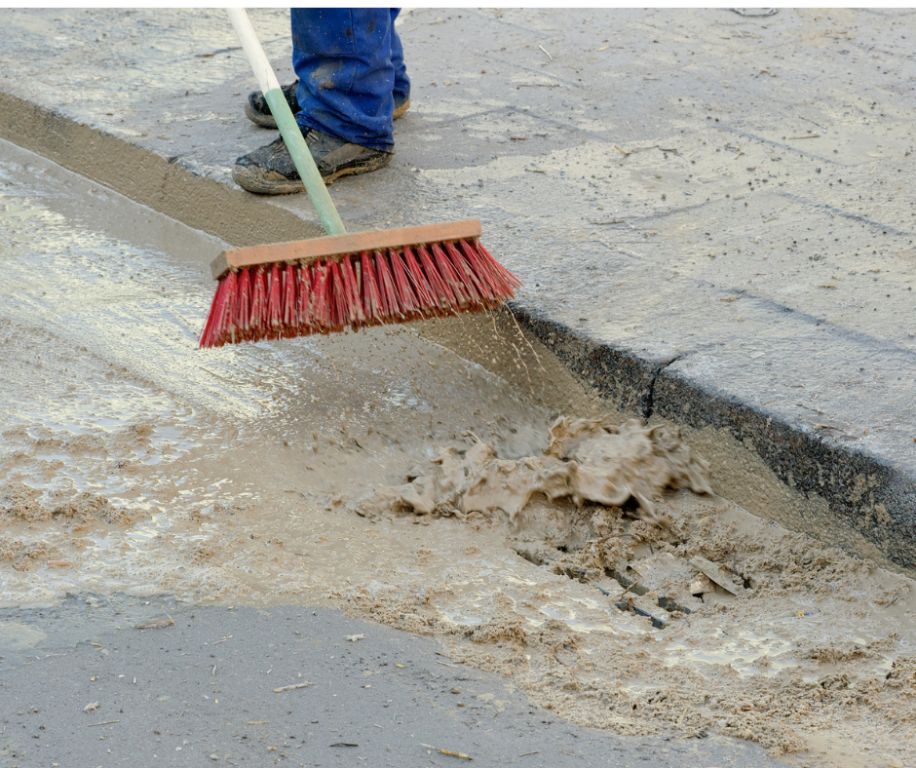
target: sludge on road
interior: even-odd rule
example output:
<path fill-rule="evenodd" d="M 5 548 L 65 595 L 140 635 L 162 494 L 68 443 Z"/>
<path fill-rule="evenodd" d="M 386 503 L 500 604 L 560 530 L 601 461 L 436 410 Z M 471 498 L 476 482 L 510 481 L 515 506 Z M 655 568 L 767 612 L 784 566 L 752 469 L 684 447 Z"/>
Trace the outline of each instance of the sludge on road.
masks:
<path fill-rule="evenodd" d="M 724 499 L 690 490 L 691 483 L 667 470 L 681 458 L 702 492 L 702 460 L 671 429 L 650 435 L 617 414 L 579 428 L 598 440 L 574 457 L 552 453 L 550 429 L 557 416 L 598 420 L 606 406 L 580 387 L 545 349 L 525 340 L 507 314 L 465 320 L 477 364 L 418 334 L 418 327 L 384 328 L 365 333 L 201 352 L 195 348 L 211 289 L 204 266 L 221 244 L 3 143 L 0 254 L 7 277 L 0 311 L 0 555 L 4 605 L 53 603 L 67 593 L 171 594 L 192 602 L 340 606 L 356 615 L 441 638 L 450 656 L 509 676 L 538 703 L 582 724 L 634 733 L 738 735 L 782 753 L 811 749 L 820 765 L 908 763 L 908 745 L 898 737 L 914 721 L 911 581 L 790 532 Z M 619 472 L 655 500 L 652 514 L 629 497 L 619 507 L 544 493 L 526 474 L 553 465 L 544 458 L 575 462 L 580 474 Z M 465 503 L 470 480 L 501 478 L 517 505 L 514 516 Z M 443 482 L 445 468 L 457 471 L 460 482 Z"/>

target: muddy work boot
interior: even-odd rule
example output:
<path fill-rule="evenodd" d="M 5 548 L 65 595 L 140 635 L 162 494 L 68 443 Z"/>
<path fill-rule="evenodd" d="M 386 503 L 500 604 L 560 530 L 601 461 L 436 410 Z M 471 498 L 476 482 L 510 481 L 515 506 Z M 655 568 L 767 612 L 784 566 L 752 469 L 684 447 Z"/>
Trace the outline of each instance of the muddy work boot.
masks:
<path fill-rule="evenodd" d="M 392 114 L 393 120 L 397 120 L 404 116 L 408 111 L 411 105 L 409 96 L 396 96 L 394 98 L 394 109 Z"/>
<path fill-rule="evenodd" d="M 257 125 L 267 128 L 276 128 L 276 122 L 261 91 L 257 90 L 249 93 L 244 109 L 246 116 Z M 294 115 L 300 110 L 296 94 L 296 90 L 298 86 L 298 79 L 292 83 L 281 87 L 281 90 L 290 109 Z"/>
<path fill-rule="evenodd" d="M 237 184 L 248 191 L 257 194 L 278 195 L 302 192 L 304 187 L 281 137 L 272 142 L 237 159 L 233 168 L 232 177 Z M 325 183 L 329 184 L 341 177 L 371 172 L 389 164 L 393 153 L 364 147 L 310 128 L 303 135 Z"/>
<path fill-rule="evenodd" d="M 276 128 L 276 122 L 263 95 L 260 91 L 252 91 L 248 96 L 244 109 L 246 116 L 257 125 L 267 128 Z M 300 110 L 296 94 L 298 80 L 288 85 L 282 86 L 282 91 L 291 110 L 294 115 Z M 397 120 L 406 114 L 410 106 L 409 96 L 395 96 L 393 119 Z"/>

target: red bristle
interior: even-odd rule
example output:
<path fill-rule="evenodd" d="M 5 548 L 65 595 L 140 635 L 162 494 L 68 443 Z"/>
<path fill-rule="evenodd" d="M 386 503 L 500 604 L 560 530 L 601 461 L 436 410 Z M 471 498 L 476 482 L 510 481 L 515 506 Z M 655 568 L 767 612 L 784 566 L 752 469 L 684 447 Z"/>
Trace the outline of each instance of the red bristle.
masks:
<path fill-rule="evenodd" d="M 341 258 L 340 265 L 346 297 L 346 302 L 348 311 L 345 321 L 356 328 L 365 322 L 366 317 L 363 311 L 360 295 L 359 282 L 350 255 Z"/>
<path fill-rule="evenodd" d="M 417 249 L 422 268 L 428 281 L 435 299 L 433 306 L 438 313 L 445 309 L 456 304 L 456 299 L 447 283 L 438 270 L 427 248 L 421 244 Z"/>
<path fill-rule="evenodd" d="M 252 339 L 257 340 L 264 338 L 267 327 L 267 301 L 268 297 L 267 280 L 267 272 L 261 267 L 257 268 L 253 277 L 253 285 L 250 312 L 249 332 Z"/>
<path fill-rule="evenodd" d="M 498 294 L 495 283 L 496 277 L 490 268 L 489 264 L 478 251 L 474 243 L 464 240 L 460 240 L 456 242 L 455 246 L 466 259 L 470 265 L 472 270 L 477 277 L 486 294 L 490 295 L 493 300 L 497 299 Z"/>
<path fill-rule="evenodd" d="M 443 248 L 449 257 L 456 272 L 459 276 L 463 276 L 463 286 L 473 304 L 484 304 L 489 294 L 484 288 L 482 283 L 463 254 L 458 250 L 452 242 L 445 242 Z"/>
<path fill-rule="evenodd" d="M 453 306 L 457 308 L 468 306 L 471 302 L 470 295 L 459 272 L 455 268 L 448 256 L 438 243 L 432 243 L 429 249 L 433 262 L 454 296 Z"/>
<path fill-rule="evenodd" d="M 429 313 L 433 313 L 438 306 L 437 296 L 416 256 L 410 247 L 405 247 L 402 252 L 407 275 L 417 299 L 420 310 Z"/>
<path fill-rule="evenodd" d="M 368 322 L 373 323 L 378 321 L 382 315 L 382 301 L 375 273 L 375 269 L 371 255 L 367 252 L 363 252 L 360 256 L 360 272 L 362 291 L 362 307 Z"/>
<path fill-rule="evenodd" d="M 219 280 L 217 290 L 214 297 L 205 327 L 201 335 L 199 346 L 204 347 L 222 346 L 227 340 L 232 341 L 232 316 L 237 290 L 237 279 L 234 271 L 230 271 Z"/>
<path fill-rule="evenodd" d="M 313 295 L 311 287 L 310 269 L 308 265 L 300 265 L 296 270 L 297 285 L 296 302 L 297 332 L 301 335 L 306 335 L 312 332 L 312 311 Z"/>
<path fill-rule="evenodd" d="M 223 280 L 226 290 L 225 295 L 225 303 L 220 314 L 219 325 L 214 329 L 218 335 L 217 338 L 229 341 L 233 341 L 236 335 L 236 330 L 233 324 L 234 306 L 238 298 L 238 279 L 236 273 L 230 270 L 224 277 Z"/>
<path fill-rule="evenodd" d="M 458 246 L 474 267 L 476 273 L 487 289 L 492 295 L 490 306 L 496 306 L 503 300 L 512 295 L 512 288 L 492 258 L 478 247 L 478 242 L 463 240 L 458 242 Z"/>
<path fill-rule="evenodd" d="M 213 327 L 219 323 L 218 316 L 221 315 L 225 300 L 224 293 L 226 289 L 223 280 L 219 279 L 217 289 L 212 300 L 207 318 L 199 340 L 199 348 L 214 346 L 214 339 L 216 335 Z"/>
<path fill-rule="evenodd" d="M 328 267 L 330 275 L 330 285 L 331 307 L 332 308 L 331 319 L 332 329 L 336 331 L 343 328 L 347 321 L 348 313 L 347 297 L 342 274 L 339 262 L 335 261 L 330 261 Z"/>
<path fill-rule="evenodd" d="M 387 258 L 390 264 L 398 299 L 398 303 L 404 316 L 410 317 L 421 314 L 423 307 L 419 304 L 410 284 L 406 268 L 398 251 L 389 248 Z"/>
<path fill-rule="evenodd" d="M 434 312 L 437 304 L 436 296 L 416 256 L 411 248 L 407 246 L 400 251 L 400 256 L 403 260 L 404 268 L 414 294 L 417 298 L 417 307 L 418 317 L 428 316 Z"/>
<path fill-rule="evenodd" d="M 289 332 L 297 328 L 298 324 L 296 295 L 297 281 L 297 272 L 296 267 L 292 264 L 288 264 L 284 267 L 282 282 L 283 307 L 282 322 L 284 332 Z"/>
<path fill-rule="evenodd" d="M 487 250 L 478 239 L 471 244 L 489 264 L 490 268 L 499 278 L 504 287 L 501 297 L 506 298 L 510 297 L 521 284 L 520 280 L 512 273 L 500 264 Z"/>
<path fill-rule="evenodd" d="M 267 331 L 271 334 L 278 332 L 280 328 L 282 320 L 282 307 L 281 274 L 280 265 L 276 263 L 272 265 L 269 275 L 268 286 L 267 321 Z"/>
<path fill-rule="evenodd" d="M 377 282 L 379 287 L 381 316 L 387 319 L 399 318 L 404 316 L 404 312 L 399 303 L 393 274 L 386 254 L 376 249 L 373 255 L 373 260 L 376 272 Z"/>
<path fill-rule="evenodd" d="M 250 322 L 251 284 L 251 269 L 244 268 L 238 271 L 237 290 L 238 298 L 235 307 L 233 324 L 243 339 L 249 328 Z"/>
<path fill-rule="evenodd" d="M 280 331 L 281 338 L 291 338 L 299 335 L 297 292 L 298 280 L 298 268 L 293 264 L 288 263 L 283 267 L 281 284 L 282 298 L 282 321 Z"/>
<path fill-rule="evenodd" d="M 323 333 L 329 332 L 332 328 L 332 317 L 329 270 L 326 263 L 316 263 L 312 269 L 313 300 L 311 306 L 310 324 Z"/>

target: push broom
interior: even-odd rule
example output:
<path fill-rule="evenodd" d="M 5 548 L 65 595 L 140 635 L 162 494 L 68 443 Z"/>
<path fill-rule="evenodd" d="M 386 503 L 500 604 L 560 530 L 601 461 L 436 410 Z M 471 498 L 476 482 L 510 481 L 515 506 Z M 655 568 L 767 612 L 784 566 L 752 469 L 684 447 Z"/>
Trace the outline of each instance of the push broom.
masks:
<path fill-rule="evenodd" d="M 327 236 L 306 240 L 244 247 L 223 252 L 210 264 L 218 285 L 200 341 L 200 347 L 216 347 L 231 343 L 302 336 L 495 308 L 512 296 L 520 281 L 494 259 L 480 242 L 480 221 L 467 220 L 395 229 L 347 233 L 244 8 L 227 10 L 284 141 Z"/>

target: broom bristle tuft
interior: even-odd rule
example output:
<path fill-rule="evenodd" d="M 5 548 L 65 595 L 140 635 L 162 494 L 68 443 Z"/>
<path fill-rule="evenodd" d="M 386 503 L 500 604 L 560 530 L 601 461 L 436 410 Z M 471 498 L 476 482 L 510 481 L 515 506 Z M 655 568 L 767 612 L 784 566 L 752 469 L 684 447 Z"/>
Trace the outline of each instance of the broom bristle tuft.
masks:
<path fill-rule="evenodd" d="M 267 327 L 268 332 L 279 332 L 283 324 L 282 310 L 281 273 L 279 264 L 274 264 L 270 270 L 268 282 Z"/>
<path fill-rule="evenodd" d="M 266 324 L 267 308 L 267 275 L 265 269 L 258 267 L 254 274 L 249 324 L 249 332 L 256 338 L 264 338 L 264 331 L 267 330 Z"/>
<path fill-rule="evenodd" d="M 359 268 L 362 293 L 361 297 L 364 314 L 368 321 L 373 324 L 380 321 L 384 316 L 381 297 L 371 256 L 368 252 L 363 252 L 360 256 Z"/>

